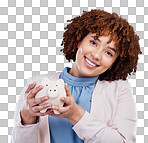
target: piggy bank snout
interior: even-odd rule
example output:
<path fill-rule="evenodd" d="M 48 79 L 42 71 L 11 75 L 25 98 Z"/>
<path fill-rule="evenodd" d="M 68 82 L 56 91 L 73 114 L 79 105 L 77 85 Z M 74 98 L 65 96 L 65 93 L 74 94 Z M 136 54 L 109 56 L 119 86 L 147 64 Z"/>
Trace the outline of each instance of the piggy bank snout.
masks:
<path fill-rule="evenodd" d="M 58 96 L 57 92 L 58 94 L 57 89 L 58 88 L 51 87 L 53 88 L 48 88 L 48 94 L 50 98 L 56 98 Z"/>

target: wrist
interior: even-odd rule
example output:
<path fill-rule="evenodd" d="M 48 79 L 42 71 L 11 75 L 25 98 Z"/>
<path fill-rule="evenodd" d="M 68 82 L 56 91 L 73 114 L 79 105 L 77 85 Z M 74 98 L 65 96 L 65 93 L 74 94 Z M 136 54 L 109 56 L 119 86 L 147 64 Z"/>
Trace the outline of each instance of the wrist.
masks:
<path fill-rule="evenodd" d="M 74 125 L 82 118 L 85 112 L 85 110 L 83 110 L 80 106 L 76 104 L 76 107 L 72 115 L 70 115 L 72 116 L 67 119 Z"/>
<path fill-rule="evenodd" d="M 25 113 L 23 109 L 20 113 L 21 121 L 22 125 L 29 124 L 33 124 L 37 123 L 38 117 L 34 116 L 28 116 L 30 115 L 26 114 L 26 111 Z"/>

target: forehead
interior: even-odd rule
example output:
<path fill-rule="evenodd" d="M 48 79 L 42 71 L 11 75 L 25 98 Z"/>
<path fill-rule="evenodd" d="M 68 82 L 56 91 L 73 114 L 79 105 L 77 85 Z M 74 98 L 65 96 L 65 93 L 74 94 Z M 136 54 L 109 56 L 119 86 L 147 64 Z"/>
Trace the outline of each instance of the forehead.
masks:
<path fill-rule="evenodd" d="M 108 34 L 102 34 L 98 35 L 97 33 L 93 33 L 89 32 L 87 35 L 87 37 L 94 37 L 95 39 L 95 40 L 99 38 L 100 37 L 106 37 L 110 38 L 110 35 Z"/>
<path fill-rule="evenodd" d="M 93 39 L 98 40 L 102 42 L 103 40 L 103 42 L 107 42 L 107 44 L 115 45 L 115 41 L 112 40 L 110 41 L 111 36 L 109 35 L 105 35 L 97 36 L 97 34 L 95 33 L 90 33 L 86 36 L 89 38 L 95 38 Z"/>

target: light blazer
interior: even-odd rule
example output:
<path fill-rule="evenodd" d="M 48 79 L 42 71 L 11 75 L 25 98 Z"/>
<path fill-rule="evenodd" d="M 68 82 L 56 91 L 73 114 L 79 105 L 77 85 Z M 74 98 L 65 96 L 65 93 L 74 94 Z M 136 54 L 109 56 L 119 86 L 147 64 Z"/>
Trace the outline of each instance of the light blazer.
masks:
<path fill-rule="evenodd" d="M 73 129 L 82 140 L 84 140 L 84 143 L 131 143 L 135 142 L 136 137 L 137 121 L 137 117 L 136 104 L 134 99 L 131 85 L 126 81 L 121 80 L 109 82 L 107 81 L 100 81 L 98 80 L 93 92 L 92 96 L 92 100 L 91 109 L 90 113 L 86 112 L 82 118 L 73 127 Z M 42 80 L 43 76 L 47 76 L 51 79 L 55 79 L 55 80 L 59 78 L 60 73 L 56 73 L 51 75 L 44 75 L 36 76 L 28 80 L 28 81 L 21 94 L 17 104 L 15 113 L 14 118 L 14 127 L 13 127 L 11 143 L 50 143 L 50 136 L 48 120 L 48 116 L 40 117 L 39 122 L 36 124 L 22 126 L 20 116 L 20 111 L 23 105 L 25 92 L 29 84 L 33 82 L 33 81 L 37 81 Z"/>

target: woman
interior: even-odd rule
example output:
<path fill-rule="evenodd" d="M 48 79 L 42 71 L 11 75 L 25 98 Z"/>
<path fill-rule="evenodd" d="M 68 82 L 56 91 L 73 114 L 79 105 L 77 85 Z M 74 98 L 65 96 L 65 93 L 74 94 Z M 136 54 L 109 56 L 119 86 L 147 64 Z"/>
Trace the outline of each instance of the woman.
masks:
<path fill-rule="evenodd" d="M 56 73 L 51 75 L 42 75 L 33 77 L 29 79 L 21 94 L 17 105 L 14 119 L 15 122 L 12 134 L 12 142 L 19 143 L 50 143 L 99 143 L 122 143 L 126 142 L 130 143 L 135 141 L 136 137 L 136 130 L 137 116 L 135 103 L 132 92 L 132 88 L 126 79 L 129 74 L 136 72 L 137 66 L 138 54 L 141 54 L 139 43 L 139 38 L 135 33 L 133 27 L 124 19 L 115 13 L 111 14 L 101 10 L 92 10 L 89 12 L 85 12 L 81 15 L 69 21 L 70 23 L 65 28 L 64 36 L 62 44 L 64 47 L 62 50 L 65 56 L 68 61 L 72 60 L 75 62 L 71 68 L 67 67 L 60 73 Z M 34 98 L 37 93 L 44 87 L 40 86 L 35 88 L 36 83 L 45 76 L 53 80 L 61 78 L 64 80 L 66 93 L 67 97 L 60 99 L 65 103 L 63 107 L 54 106 L 49 103 L 38 105 L 47 100 L 49 97 L 45 97 L 37 99 Z M 39 111 L 47 107 L 52 107 L 45 113 L 41 113 Z M 54 114 L 53 110 L 60 111 L 59 115 Z"/>

